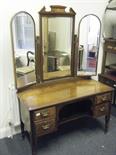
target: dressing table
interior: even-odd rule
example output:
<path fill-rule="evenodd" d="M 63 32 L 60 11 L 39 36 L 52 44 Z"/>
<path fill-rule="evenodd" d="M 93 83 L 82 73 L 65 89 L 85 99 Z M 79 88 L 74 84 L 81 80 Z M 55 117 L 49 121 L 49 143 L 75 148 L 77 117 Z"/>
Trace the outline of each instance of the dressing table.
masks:
<path fill-rule="evenodd" d="M 59 126 L 70 121 L 72 121 L 84 116 L 90 116 L 96 118 L 101 116 L 105 116 L 105 131 L 107 131 L 110 117 L 110 113 L 112 96 L 112 88 L 99 82 L 90 79 L 88 80 L 68 80 L 64 82 L 59 82 L 46 85 L 38 86 L 33 86 L 30 88 L 25 90 L 25 91 L 18 93 L 18 96 L 20 104 L 22 128 L 22 133 L 24 137 L 24 126 L 27 131 L 31 134 L 32 149 L 33 153 L 34 153 L 37 146 L 37 138 L 44 135 L 57 131 Z"/>
<path fill-rule="evenodd" d="M 22 77 L 18 77 L 16 73 L 16 61 L 15 54 L 16 50 L 14 44 L 16 44 L 15 37 L 16 39 L 14 30 L 16 25 L 16 18 L 20 19 L 20 15 L 21 16 L 28 18 L 35 29 L 35 26 L 32 16 L 25 12 L 19 12 L 12 18 L 11 25 L 13 51 L 14 63 L 14 70 L 16 83 L 16 87 L 18 91 L 17 94 L 19 102 L 19 106 L 21 125 L 21 129 L 22 137 L 26 136 L 25 135 L 25 131 L 27 131 L 29 135 L 32 148 L 32 155 L 35 155 L 37 151 L 37 139 L 40 137 L 57 131 L 62 124 L 81 118 L 79 117 L 89 116 L 95 118 L 97 118 L 101 116 L 105 116 L 105 132 L 107 132 L 110 118 L 110 113 L 112 100 L 112 96 L 113 88 L 99 82 L 91 79 L 91 76 L 96 74 L 97 70 L 97 62 L 99 47 L 99 37 L 98 32 L 100 32 L 100 22 L 99 18 L 94 15 L 87 15 L 80 20 L 79 27 L 79 32 L 77 37 L 74 36 L 75 14 L 74 10 L 70 8 L 69 12 L 66 12 L 64 6 L 51 6 L 51 11 L 46 11 L 45 7 L 42 8 L 39 13 L 40 19 L 40 40 L 38 45 L 35 39 L 35 46 L 33 46 L 35 53 L 35 71 L 24 75 Z M 87 25 L 84 23 L 88 23 L 91 28 L 96 24 L 98 24 L 98 26 L 94 32 L 97 34 L 97 40 L 95 39 L 94 43 L 89 40 L 89 42 L 82 37 L 82 32 L 87 31 Z M 93 48 L 94 45 L 97 49 L 94 58 L 89 58 L 89 50 Z M 84 46 L 83 47 L 83 55 L 78 54 L 80 45 Z M 93 31 L 89 31 L 84 38 L 88 36 L 96 37 L 96 35 L 91 36 Z M 33 29 L 33 36 L 35 36 L 35 31 Z M 92 22 L 89 23 L 91 20 L 95 22 L 91 25 Z M 81 61 L 81 66 L 77 64 Z M 54 64 L 57 65 L 54 70 Z M 23 61 L 24 57 L 20 60 Z M 54 63 L 54 57 L 56 62 Z M 94 66 L 92 62 L 94 61 Z"/>

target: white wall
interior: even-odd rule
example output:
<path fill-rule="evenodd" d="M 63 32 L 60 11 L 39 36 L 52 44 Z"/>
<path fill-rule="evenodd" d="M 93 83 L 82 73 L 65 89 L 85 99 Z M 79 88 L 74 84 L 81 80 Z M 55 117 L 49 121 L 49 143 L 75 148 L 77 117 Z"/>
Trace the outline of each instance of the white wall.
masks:
<path fill-rule="evenodd" d="M 11 40 L 10 35 L 10 21 L 12 17 L 16 12 L 21 11 L 26 11 L 30 13 L 34 18 L 36 23 L 36 30 L 38 36 L 39 32 L 38 34 L 39 29 L 38 12 L 44 5 L 47 6 L 55 4 L 64 5 L 69 6 L 73 8 L 77 14 L 76 17 L 76 21 L 75 25 L 76 27 L 75 31 L 77 32 L 78 28 L 78 23 L 81 18 L 86 14 L 88 14 L 92 13 L 98 15 L 101 20 L 108 0 L 61 0 L 57 1 L 53 0 L 24 0 L 13 0 L 7 1 L 9 0 L 4 0 L 0 6 L 0 65 L 0 115 L 0 138 L 10 135 L 11 130 L 10 129 L 8 125 L 8 122 L 13 120 L 13 123 L 18 124 L 19 124 L 18 108 L 15 95 L 11 93 L 9 93 L 9 85 L 15 84 L 14 83 L 13 71 L 12 56 Z M 100 73 L 101 65 L 102 51 L 102 47 L 100 47 L 99 61 L 98 70 Z"/>

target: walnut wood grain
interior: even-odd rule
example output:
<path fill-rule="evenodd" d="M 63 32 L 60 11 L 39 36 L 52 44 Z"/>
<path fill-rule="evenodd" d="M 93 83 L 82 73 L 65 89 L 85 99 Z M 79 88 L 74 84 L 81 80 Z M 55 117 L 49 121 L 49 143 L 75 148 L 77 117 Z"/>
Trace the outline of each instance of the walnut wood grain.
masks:
<path fill-rule="evenodd" d="M 63 71 L 57 71 L 44 73 L 44 78 L 45 80 L 50 79 L 58 78 L 67 76 L 71 76 L 71 71 L 69 70 L 65 70 Z"/>
<path fill-rule="evenodd" d="M 93 80 L 75 80 L 73 81 L 68 81 L 56 83 L 51 83 L 47 85 L 40 86 L 36 86 L 33 88 L 31 88 L 20 93 L 18 93 L 18 96 L 22 104 L 24 104 L 30 111 L 35 109 L 39 109 L 60 104 L 67 102 L 72 101 L 90 96 L 104 93 L 113 91 L 113 88 L 112 88 L 97 81 Z"/>
<path fill-rule="evenodd" d="M 95 117 L 99 117 L 107 114 L 109 110 L 109 105 L 108 107 L 109 103 L 104 103 L 99 105 L 94 106 L 93 111 L 93 116 Z"/>
<path fill-rule="evenodd" d="M 54 107 L 49 107 L 51 108 L 46 108 L 41 110 L 37 110 L 33 112 L 33 120 L 35 121 L 42 122 L 44 120 L 48 120 L 52 118 L 56 118 L 56 108 Z"/>
<path fill-rule="evenodd" d="M 95 97 L 96 102 L 95 100 L 96 105 L 97 104 L 100 104 L 106 102 L 111 102 L 112 98 L 112 93 L 104 93 L 106 94 L 98 95 Z"/>
<path fill-rule="evenodd" d="M 54 119 L 52 119 L 48 121 L 44 121 L 40 123 L 35 122 L 37 123 L 34 123 L 35 132 L 37 136 L 41 136 L 46 134 L 51 133 L 57 130 L 56 127 L 56 120 Z"/>

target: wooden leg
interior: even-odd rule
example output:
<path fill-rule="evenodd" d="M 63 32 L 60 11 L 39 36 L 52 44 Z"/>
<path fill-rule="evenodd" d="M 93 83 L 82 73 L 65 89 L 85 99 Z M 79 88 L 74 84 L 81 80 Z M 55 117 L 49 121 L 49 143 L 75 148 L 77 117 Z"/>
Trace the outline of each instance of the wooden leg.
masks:
<path fill-rule="evenodd" d="M 108 131 L 110 118 L 107 114 L 105 117 L 105 133 L 109 132 Z"/>
<path fill-rule="evenodd" d="M 30 112 L 30 118 L 31 118 L 30 122 L 31 128 L 30 135 L 30 139 L 31 145 L 32 155 L 37 155 L 37 135 L 36 135 L 34 123 L 33 118 L 33 112 Z"/>
<path fill-rule="evenodd" d="M 36 155 L 36 149 L 35 151 L 34 147 L 32 147 L 32 155 Z"/>
<path fill-rule="evenodd" d="M 111 107 L 112 103 L 110 102 L 109 101 L 108 110 L 108 111 L 106 115 L 105 116 L 105 133 L 109 132 L 108 131 L 110 118 L 111 111 Z"/>
<path fill-rule="evenodd" d="M 37 155 L 37 138 L 33 135 L 31 135 L 31 145 L 32 151 L 32 155 Z"/>
<path fill-rule="evenodd" d="M 21 120 L 21 129 L 22 139 L 26 138 L 25 137 L 24 124 Z"/>
<path fill-rule="evenodd" d="M 116 90 L 115 88 L 113 95 L 113 105 L 115 105 L 116 95 Z"/>

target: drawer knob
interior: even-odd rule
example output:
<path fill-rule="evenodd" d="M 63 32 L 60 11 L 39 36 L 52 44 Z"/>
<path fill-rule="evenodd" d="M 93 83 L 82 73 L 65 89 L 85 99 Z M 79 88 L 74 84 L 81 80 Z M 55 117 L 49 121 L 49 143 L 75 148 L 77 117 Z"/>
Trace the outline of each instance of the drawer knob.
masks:
<path fill-rule="evenodd" d="M 46 130 L 49 129 L 50 125 L 49 127 L 49 124 L 45 125 L 44 126 L 43 124 L 42 129 Z"/>
<path fill-rule="evenodd" d="M 105 107 L 103 107 L 99 109 L 101 110 L 99 111 L 103 112 L 105 109 Z"/>
<path fill-rule="evenodd" d="M 36 117 L 38 117 L 42 114 L 40 112 L 38 113 L 36 113 Z"/>

